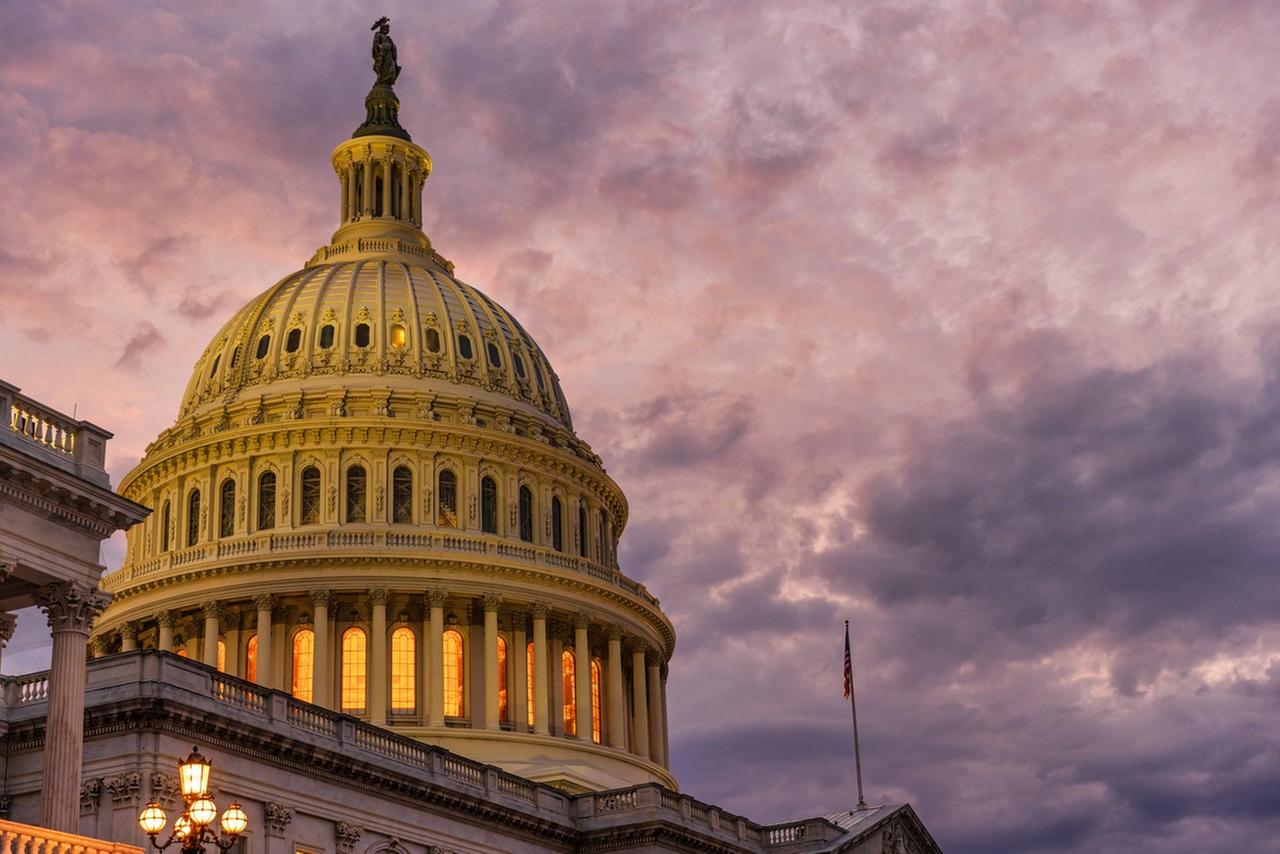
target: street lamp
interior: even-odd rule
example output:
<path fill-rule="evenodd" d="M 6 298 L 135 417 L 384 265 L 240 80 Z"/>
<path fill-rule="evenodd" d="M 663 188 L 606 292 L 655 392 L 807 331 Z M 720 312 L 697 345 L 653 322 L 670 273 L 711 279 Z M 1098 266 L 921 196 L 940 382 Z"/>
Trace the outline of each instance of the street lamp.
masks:
<path fill-rule="evenodd" d="M 151 838 L 152 847 L 161 852 L 176 843 L 180 843 L 183 854 L 204 854 L 205 843 L 214 843 L 220 852 L 225 852 L 233 846 L 240 834 L 248 828 L 248 817 L 238 803 L 231 803 L 222 814 L 220 825 L 222 832 L 220 836 L 212 827 L 217 816 L 217 807 L 208 790 L 211 763 L 194 748 L 185 761 L 179 762 L 179 781 L 185 805 L 182 815 L 177 818 L 168 839 L 162 844 L 156 840 L 167 822 L 166 813 L 156 801 L 150 801 L 139 814 L 139 826 Z"/>

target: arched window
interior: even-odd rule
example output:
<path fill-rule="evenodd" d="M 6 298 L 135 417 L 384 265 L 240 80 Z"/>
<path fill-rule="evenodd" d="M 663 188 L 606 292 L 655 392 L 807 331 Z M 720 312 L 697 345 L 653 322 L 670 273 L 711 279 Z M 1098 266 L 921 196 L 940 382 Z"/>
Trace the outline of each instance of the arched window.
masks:
<path fill-rule="evenodd" d="M 256 633 L 250 636 L 246 644 L 246 656 L 245 679 L 251 682 L 256 682 L 258 675 L 258 636 Z"/>
<path fill-rule="evenodd" d="M 300 348 L 302 331 L 300 328 L 290 329 L 287 335 L 285 348 L 287 352 L 292 353 L 297 351 Z"/>
<path fill-rule="evenodd" d="M 602 668 L 601 661 L 597 658 L 591 658 L 591 693 L 592 715 L 592 740 L 596 743 L 601 743 L 602 721 L 601 709 L 602 705 Z"/>
<path fill-rule="evenodd" d="M 224 641 L 219 639 L 216 644 L 216 667 L 219 672 L 226 673 L 226 645 Z"/>
<path fill-rule="evenodd" d="M 439 486 L 438 490 L 439 500 L 440 524 L 449 527 L 457 527 L 457 497 L 456 476 L 452 470 L 444 469 L 439 472 Z"/>
<path fill-rule="evenodd" d="M 191 492 L 189 496 L 187 520 L 187 547 L 194 546 L 198 541 L 200 530 L 200 507 L 201 501 L 200 492 L 197 488 Z"/>
<path fill-rule="evenodd" d="M 319 339 L 319 346 L 324 349 L 332 347 L 334 340 L 335 327 L 331 324 L 326 324 L 321 328 Z"/>
<path fill-rule="evenodd" d="M 321 493 L 321 472 L 316 466 L 309 466 L 302 471 L 301 479 L 300 524 L 304 525 L 317 524 L 320 519 Z"/>
<path fill-rule="evenodd" d="M 171 504 L 167 499 L 163 504 L 160 522 L 161 526 L 160 537 L 161 551 L 168 551 L 170 547 Z"/>
<path fill-rule="evenodd" d="M 266 471 L 259 477 L 258 494 L 258 530 L 268 530 L 274 528 L 275 524 L 276 502 L 276 476 L 274 472 Z"/>
<path fill-rule="evenodd" d="M 356 325 L 354 332 L 354 342 L 356 347 L 365 347 L 369 346 L 370 340 L 370 326 L 364 322 Z"/>
<path fill-rule="evenodd" d="M 507 682 L 508 648 L 506 638 L 499 634 L 497 638 L 497 668 L 499 721 L 509 721 L 509 708 Z"/>
<path fill-rule="evenodd" d="M 412 471 L 406 466 L 399 466 L 393 471 L 392 510 L 394 523 L 410 524 L 413 520 L 413 478 Z"/>
<path fill-rule="evenodd" d="M 403 626 L 396 629 L 391 635 L 391 712 L 398 714 L 413 714 L 416 710 L 416 637 L 412 630 Z"/>
<path fill-rule="evenodd" d="M 567 649 L 562 652 L 562 687 L 564 731 L 566 735 L 576 735 L 577 731 L 575 693 L 575 657 L 572 650 Z"/>
<path fill-rule="evenodd" d="M 588 520 L 586 507 L 584 503 L 580 501 L 578 507 L 578 526 L 579 552 L 580 556 L 584 558 L 588 556 Z"/>
<path fill-rule="evenodd" d="M 427 350 L 432 353 L 438 353 L 440 350 L 440 336 L 438 330 L 434 328 L 427 328 L 425 332 L 425 337 Z"/>
<path fill-rule="evenodd" d="M 262 335 L 257 343 L 256 354 L 256 358 L 260 360 L 266 357 L 269 348 L 270 340 L 270 335 Z"/>
<path fill-rule="evenodd" d="M 462 633 L 456 629 L 448 629 L 443 634 L 443 665 L 442 669 L 444 685 L 444 713 L 446 717 L 462 717 L 465 713 L 463 688 L 464 684 L 463 653 L 464 649 Z"/>
<path fill-rule="evenodd" d="M 235 481 L 227 478 L 221 485 L 219 503 L 219 537 L 230 537 L 234 532 L 235 510 Z"/>
<path fill-rule="evenodd" d="M 523 358 L 517 353 L 512 355 L 516 374 L 520 379 L 524 379 L 526 377 L 526 373 Z"/>
<path fill-rule="evenodd" d="M 501 361 L 499 349 L 496 344 L 492 342 L 487 342 L 487 352 L 490 364 L 494 367 L 501 367 Z"/>
<path fill-rule="evenodd" d="M 346 522 L 351 523 L 362 523 L 367 520 L 366 505 L 366 493 L 367 477 L 365 469 L 359 465 L 352 465 L 346 471 Z"/>
<path fill-rule="evenodd" d="M 540 366 L 535 360 L 534 365 L 535 373 L 535 377 L 539 391 L 545 393 L 545 383 L 543 374 Z"/>
<path fill-rule="evenodd" d="M 526 649 L 527 667 L 527 696 L 528 722 L 530 726 L 535 726 L 535 683 L 538 677 L 535 666 L 534 644 L 529 642 Z"/>
<path fill-rule="evenodd" d="M 533 539 L 533 511 L 531 490 L 526 486 L 521 486 L 519 493 L 519 535 L 522 540 L 530 543 Z"/>
<path fill-rule="evenodd" d="M 470 338 L 464 334 L 458 335 L 458 351 L 460 358 L 469 359 L 473 358 L 473 352 Z"/>
<path fill-rule="evenodd" d="M 310 629 L 301 629 L 294 634 L 292 645 L 292 669 L 291 692 L 296 699 L 305 702 L 313 702 L 313 678 L 314 632 Z"/>
<path fill-rule="evenodd" d="M 345 630 L 341 639 L 341 711 L 355 715 L 363 715 L 366 711 L 367 652 L 367 637 L 364 631 L 356 626 Z"/>
<path fill-rule="evenodd" d="M 233 369 L 237 366 L 239 353 L 240 353 L 240 346 L 236 346 L 233 351 L 231 360 L 230 364 L 230 368 Z"/>
<path fill-rule="evenodd" d="M 403 325 L 395 324 L 390 327 L 389 342 L 391 347 L 395 349 L 404 349 L 407 345 L 407 338 L 406 329 Z"/>
<path fill-rule="evenodd" d="M 552 545 L 555 550 L 559 551 L 563 551 L 563 512 L 561 499 L 557 496 L 553 496 L 551 509 L 552 523 Z"/>
<path fill-rule="evenodd" d="M 483 532 L 496 534 L 498 530 L 498 509 L 497 486 L 493 478 L 487 476 L 482 479 L 481 486 L 481 506 L 482 528 Z"/>

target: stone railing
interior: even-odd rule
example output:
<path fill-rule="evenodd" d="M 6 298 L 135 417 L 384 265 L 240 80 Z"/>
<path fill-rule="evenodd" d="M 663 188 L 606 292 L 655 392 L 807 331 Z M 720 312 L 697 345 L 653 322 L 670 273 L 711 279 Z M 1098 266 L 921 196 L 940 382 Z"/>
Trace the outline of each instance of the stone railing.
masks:
<path fill-rule="evenodd" d="M 0 429 L 5 443 L 33 451 L 49 461 L 99 485 L 109 485 L 109 480 L 105 468 L 105 445 L 112 434 L 87 421 L 77 420 L 20 393 L 19 388 L 0 380 L 0 412 L 7 423 L 7 429 Z"/>
<path fill-rule="evenodd" d="M 143 849 L 135 846 L 76 835 L 9 821 L 0 820 L 0 852 L 7 854 L 142 854 Z"/>
<path fill-rule="evenodd" d="M 660 603 L 642 584 L 627 577 L 618 570 L 579 556 L 494 535 L 454 531 L 391 526 L 357 528 L 338 526 L 299 532 L 280 533 L 266 532 L 222 539 L 167 553 L 126 565 L 103 578 L 102 588 L 112 593 L 129 587 L 133 581 L 147 581 L 179 568 L 187 571 L 239 561 L 282 560 L 294 556 L 309 556 L 317 552 L 331 553 L 346 550 L 384 550 L 397 553 L 449 554 L 452 560 L 458 553 L 502 560 L 513 560 L 586 576 L 621 589 L 654 607 Z"/>

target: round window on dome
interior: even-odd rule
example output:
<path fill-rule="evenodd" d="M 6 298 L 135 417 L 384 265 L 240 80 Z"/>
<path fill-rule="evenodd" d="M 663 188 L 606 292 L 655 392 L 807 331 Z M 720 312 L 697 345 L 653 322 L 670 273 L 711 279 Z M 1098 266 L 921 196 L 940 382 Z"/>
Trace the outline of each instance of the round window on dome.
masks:
<path fill-rule="evenodd" d="M 501 360 L 499 351 L 497 345 L 492 342 L 487 342 L 487 352 L 490 364 L 494 367 L 501 367 Z"/>
<path fill-rule="evenodd" d="M 393 324 L 390 330 L 390 347 L 397 349 L 404 349 L 407 345 L 407 334 L 404 326 L 399 324 Z"/>
<path fill-rule="evenodd" d="M 270 335 L 264 335 L 260 337 L 257 345 L 256 354 L 256 358 L 260 360 L 266 357 L 269 348 L 270 340 Z"/>
<path fill-rule="evenodd" d="M 298 328 L 294 328 L 289 331 L 286 341 L 286 351 L 290 353 L 296 352 L 300 348 L 302 330 Z"/>
<path fill-rule="evenodd" d="M 369 346 L 370 338 L 370 329 L 369 324 L 361 323 L 356 325 L 355 329 L 354 340 L 355 346 L 363 348 Z"/>
<path fill-rule="evenodd" d="M 473 358 L 473 353 L 470 338 L 463 333 L 458 336 L 458 346 L 459 354 L 462 358 L 467 359 Z"/>
<path fill-rule="evenodd" d="M 440 343 L 441 341 L 439 333 L 435 328 L 427 328 L 425 334 L 426 346 L 428 351 L 432 353 L 438 353 L 440 350 Z"/>
<path fill-rule="evenodd" d="M 333 346 L 335 329 L 332 324 L 327 324 L 320 330 L 319 346 L 325 350 Z"/>

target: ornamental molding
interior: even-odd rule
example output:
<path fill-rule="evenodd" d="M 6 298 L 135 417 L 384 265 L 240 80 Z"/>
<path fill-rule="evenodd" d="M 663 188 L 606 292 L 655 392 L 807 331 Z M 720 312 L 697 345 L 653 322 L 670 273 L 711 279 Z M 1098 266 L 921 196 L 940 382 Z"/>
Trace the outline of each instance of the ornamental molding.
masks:
<path fill-rule="evenodd" d="M 80 793 L 80 816 L 96 815 L 99 811 L 100 801 L 103 785 L 101 778 L 90 778 L 82 782 Z"/>
<path fill-rule="evenodd" d="M 62 581 L 39 588 L 33 594 L 34 601 L 45 613 L 52 631 L 56 633 L 66 631 L 88 633 L 94 621 L 112 599 L 109 595 L 79 582 Z"/>
<path fill-rule="evenodd" d="M 480 600 L 483 612 L 487 613 L 491 612 L 496 613 L 500 608 L 502 601 L 502 597 L 495 593 L 485 593 Z"/>
<path fill-rule="evenodd" d="M 105 782 L 112 800 L 113 809 L 119 809 L 136 806 L 139 800 L 141 776 L 138 772 L 129 772 L 109 778 Z"/>
<path fill-rule="evenodd" d="M 380 605 L 385 606 L 388 600 L 389 592 L 387 588 L 383 587 L 378 587 L 369 589 L 368 594 L 369 602 L 373 605 Z"/>
<path fill-rule="evenodd" d="M 73 509 L 57 498 L 54 490 L 58 488 L 55 484 L 41 480 L 26 481 L 27 489 L 20 486 L 11 479 L 0 479 L 0 495 L 46 515 L 59 523 L 86 531 L 100 541 L 109 537 L 117 530 L 128 526 L 127 522 L 116 523 L 121 518 L 119 514 L 106 515 L 109 509 L 96 504 L 89 504 L 95 509 L 101 508 L 102 515 L 92 515 Z M 0 466 L 0 474 L 4 473 Z"/>
<path fill-rule="evenodd" d="M 335 838 L 337 854 L 352 854 L 362 834 L 362 829 L 359 825 L 339 820 L 335 825 Z"/>
<path fill-rule="evenodd" d="M 6 612 L 0 612 L 0 650 L 12 639 L 16 626 L 16 618 L 13 614 Z"/>
<path fill-rule="evenodd" d="M 283 836 L 294 817 L 293 809 L 281 803 L 268 801 L 264 805 L 264 811 L 265 829 L 268 836 L 279 837 Z"/>
<path fill-rule="evenodd" d="M 334 603 L 334 595 L 332 591 L 328 589 L 316 589 L 309 592 L 312 603 L 315 608 L 323 607 L 328 608 Z"/>
<path fill-rule="evenodd" d="M 179 779 L 174 775 L 159 771 L 153 771 L 150 778 L 151 790 L 150 797 L 166 809 L 173 809 L 181 800 L 181 787 Z"/>
<path fill-rule="evenodd" d="M 275 595 L 268 593 L 260 593 L 253 596 L 253 601 L 258 612 L 265 612 L 270 613 L 276 607 L 277 601 Z"/>

